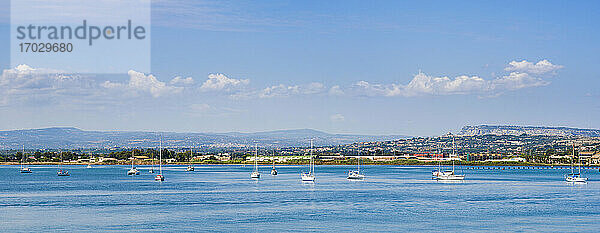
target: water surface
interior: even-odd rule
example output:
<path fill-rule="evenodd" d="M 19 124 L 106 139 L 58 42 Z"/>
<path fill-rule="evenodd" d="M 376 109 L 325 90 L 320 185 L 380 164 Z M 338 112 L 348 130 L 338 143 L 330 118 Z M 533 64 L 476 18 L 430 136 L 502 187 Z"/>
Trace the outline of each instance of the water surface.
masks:
<path fill-rule="evenodd" d="M 335 232 L 344 231 L 381 232 L 398 231 L 443 231 L 450 232 L 473 231 L 553 231 L 568 232 L 597 231 L 600 227 L 600 173 L 596 170 L 585 170 L 583 174 L 591 180 L 586 184 L 572 184 L 563 181 L 563 175 L 569 171 L 559 169 L 461 170 L 467 177 L 466 181 L 449 183 L 431 180 L 432 167 L 410 166 L 364 166 L 365 181 L 348 181 L 345 174 L 353 166 L 316 166 L 317 180 L 314 184 L 301 183 L 299 174 L 306 166 L 278 166 L 279 176 L 270 176 L 270 166 L 261 166 L 262 178 L 258 181 L 249 178 L 252 167 L 199 165 L 194 172 L 185 172 L 186 166 L 164 166 L 165 182 L 155 182 L 147 167 L 141 167 L 141 176 L 126 176 L 127 166 L 96 166 L 90 170 L 82 166 L 66 166 L 72 175 L 68 177 L 57 177 L 55 166 L 31 166 L 33 174 L 20 174 L 17 166 L 0 166 L 0 176 L 5 178 L 0 187 L 0 232 L 63 231 L 172 231 L 269 232 L 294 231 L 298 232 L 323 231 Z"/>

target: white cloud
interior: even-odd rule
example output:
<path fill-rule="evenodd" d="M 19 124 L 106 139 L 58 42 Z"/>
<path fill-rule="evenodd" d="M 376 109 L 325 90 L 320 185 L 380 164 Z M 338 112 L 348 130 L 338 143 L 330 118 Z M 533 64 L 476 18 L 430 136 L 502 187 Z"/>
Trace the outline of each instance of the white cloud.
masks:
<path fill-rule="evenodd" d="M 232 88 L 236 88 L 245 85 L 249 84 L 250 81 L 247 79 L 239 79 L 229 78 L 223 74 L 210 74 L 207 80 L 200 86 L 201 90 L 209 91 L 226 90 L 231 90 Z"/>
<path fill-rule="evenodd" d="M 335 114 L 330 116 L 330 120 L 333 122 L 340 122 L 345 120 L 345 117 L 341 114 L 337 113 L 339 114 Z"/>
<path fill-rule="evenodd" d="M 511 71 L 520 72 L 539 75 L 540 74 L 553 73 L 559 69 L 564 67 L 560 65 L 555 65 L 547 60 L 542 60 L 536 63 L 530 62 L 524 60 L 519 62 L 517 61 L 511 61 L 508 67 L 505 68 L 505 71 Z"/>
<path fill-rule="evenodd" d="M 136 92 L 144 92 L 149 93 L 155 98 L 166 95 L 180 92 L 184 89 L 181 87 L 170 86 L 163 82 L 159 81 L 155 76 L 151 75 L 146 75 L 143 73 L 131 70 L 127 72 L 130 78 L 128 83 L 116 83 L 107 81 L 102 84 L 103 87 L 111 89 L 120 88 Z"/>
<path fill-rule="evenodd" d="M 534 77 L 526 73 L 512 72 L 508 75 L 491 81 L 493 90 L 514 90 L 531 87 L 544 86 L 549 84 L 550 82 L 540 78 Z"/>
<path fill-rule="evenodd" d="M 281 84 L 265 88 L 258 93 L 258 97 L 261 98 L 284 97 L 295 95 L 310 95 L 319 94 L 325 92 L 326 89 L 323 83 L 314 82 L 309 84 L 303 85 L 287 85 Z"/>
<path fill-rule="evenodd" d="M 373 84 L 366 81 L 360 81 L 354 84 L 355 89 L 358 89 L 358 95 L 375 96 L 408 96 L 441 95 L 466 94 L 495 94 L 511 90 L 549 85 L 551 83 L 544 79 L 544 74 L 554 74 L 556 70 L 563 67 L 559 65 L 554 65 L 545 59 L 534 64 L 526 61 L 518 62 L 510 62 L 509 66 L 505 70 L 516 70 L 507 75 L 491 80 L 486 80 L 478 76 L 459 76 L 454 78 L 430 76 L 420 72 L 406 85 L 400 84 L 390 84 L 386 85 L 380 84 Z"/>
<path fill-rule="evenodd" d="M 335 96 L 339 96 L 344 95 L 344 92 L 339 85 L 335 85 L 330 88 L 328 94 L 329 92 L 329 95 Z"/>
<path fill-rule="evenodd" d="M 294 94 L 298 94 L 300 93 L 299 89 L 301 89 L 296 85 L 292 86 L 288 86 L 283 84 L 278 84 L 280 85 L 277 85 L 265 88 L 259 93 L 259 97 L 261 98 L 282 97 L 289 96 Z"/>
<path fill-rule="evenodd" d="M 171 86 L 172 85 L 178 85 L 182 86 L 186 85 L 190 85 L 194 84 L 195 81 L 194 80 L 192 77 L 183 78 L 179 76 L 178 76 L 174 78 L 170 81 Z"/>
<path fill-rule="evenodd" d="M 26 101 L 34 101 L 39 103 L 52 101 L 61 96 L 80 96 L 95 88 L 95 83 L 93 79 L 88 78 L 77 75 L 67 74 L 63 74 L 58 71 L 31 67 L 27 65 L 20 65 L 10 69 L 3 70 L 0 80 L 0 100 L 3 105 Z"/>

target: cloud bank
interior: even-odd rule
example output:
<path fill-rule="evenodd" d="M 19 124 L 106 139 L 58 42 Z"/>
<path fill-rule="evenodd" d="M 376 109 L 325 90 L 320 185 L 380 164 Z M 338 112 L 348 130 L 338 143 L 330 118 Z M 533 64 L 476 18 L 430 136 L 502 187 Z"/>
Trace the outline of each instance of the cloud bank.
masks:
<path fill-rule="evenodd" d="M 489 81 L 478 76 L 460 76 L 452 78 L 446 76 L 442 77 L 434 77 L 421 72 L 414 76 L 412 80 L 407 84 L 374 84 L 367 81 L 360 81 L 354 84 L 354 88 L 359 94 L 367 96 L 401 96 L 408 97 L 432 95 L 480 94 L 496 94 L 508 91 L 532 87 L 544 86 L 550 84 L 548 77 L 555 75 L 557 70 L 563 68 L 563 66 L 553 64 L 546 60 L 535 63 L 524 61 L 519 62 L 513 61 L 504 69 L 507 71 L 513 71 L 506 75 Z"/>

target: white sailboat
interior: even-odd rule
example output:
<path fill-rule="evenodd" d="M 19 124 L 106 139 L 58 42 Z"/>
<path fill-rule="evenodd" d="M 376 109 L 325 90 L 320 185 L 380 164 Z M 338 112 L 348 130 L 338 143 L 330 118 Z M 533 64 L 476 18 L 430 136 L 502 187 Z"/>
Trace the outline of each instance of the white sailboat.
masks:
<path fill-rule="evenodd" d="M 22 154 L 22 158 L 20 166 L 20 173 L 32 173 L 31 169 L 30 168 L 23 165 L 25 158 L 24 146 L 23 144 Z"/>
<path fill-rule="evenodd" d="M 92 168 L 91 163 L 91 159 L 93 158 L 91 150 L 90 151 L 90 162 L 88 164 L 86 168 L 89 168 L 87 169 Z"/>
<path fill-rule="evenodd" d="M 186 171 L 194 171 L 195 169 L 194 167 L 191 163 L 191 161 L 193 157 L 193 150 L 194 149 L 190 148 L 190 163 L 186 169 Z"/>
<path fill-rule="evenodd" d="M 439 180 L 463 180 L 465 179 L 465 175 L 459 175 L 455 174 L 455 166 L 453 158 L 452 160 L 452 170 L 449 170 L 441 171 L 441 164 L 440 162 L 440 167 L 438 171 L 435 174 L 434 179 Z M 456 156 L 455 152 L 455 148 L 454 144 L 455 144 L 454 140 L 454 136 L 452 136 L 453 143 L 452 144 L 452 154 L 450 157 Z"/>
<path fill-rule="evenodd" d="M 584 177 L 581 176 L 581 159 L 579 156 L 579 169 L 578 173 L 574 173 L 573 162 L 573 160 L 575 156 L 575 145 L 573 145 L 573 156 L 571 160 L 571 173 L 566 175 L 565 176 L 565 180 L 568 182 L 578 182 L 580 183 L 587 182 L 588 178 Z"/>
<path fill-rule="evenodd" d="M 164 181 L 165 178 L 164 177 L 162 173 L 162 135 L 160 139 L 159 152 L 159 175 L 158 173 L 155 177 L 155 181 Z"/>
<path fill-rule="evenodd" d="M 304 172 L 301 173 L 301 180 L 304 182 L 314 182 L 315 180 L 314 167 L 313 148 L 313 142 L 311 138 L 310 143 L 310 154 L 309 171 L 308 173 Z"/>
<path fill-rule="evenodd" d="M 134 154 L 134 150 L 132 150 L 132 157 L 131 168 L 127 173 L 127 175 L 136 176 L 134 175 L 139 175 L 140 173 L 140 172 L 134 165 L 134 161 L 135 159 Z"/>
<path fill-rule="evenodd" d="M 60 152 L 60 160 L 61 160 L 59 164 L 59 170 L 57 171 L 57 175 L 60 176 L 70 176 L 70 174 L 68 170 L 63 170 L 61 166 L 63 161 L 62 158 L 62 152 Z"/>
<path fill-rule="evenodd" d="M 250 177 L 253 179 L 258 179 L 260 178 L 260 174 L 258 169 L 257 160 L 258 160 L 257 156 L 258 152 L 257 145 L 256 143 L 255 148 L 254 165 L 254 169 Z"/>
<path fill-rule="evenodd" d="M 356 180 L 364 179 L 365 177 L 365 175 L 360 173 L 360 149 L 358 152 L 358 163 L 357 170 L 352 170 L 348 172 L 348 174 L 347 179 Z"/>

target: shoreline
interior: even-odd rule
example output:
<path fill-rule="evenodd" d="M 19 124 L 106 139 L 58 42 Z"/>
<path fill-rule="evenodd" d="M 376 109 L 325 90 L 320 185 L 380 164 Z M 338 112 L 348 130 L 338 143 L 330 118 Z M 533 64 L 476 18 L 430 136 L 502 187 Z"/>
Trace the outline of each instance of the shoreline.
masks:
<path fill-rule="evenodd" d="M 456 166 L 470 166 L 475 167 L 482 166 L 513 167 L 517 166 L 536 167 L 570 167 L 572 164 L 541 164 L 533 163 L 513 162 L 509 163 L 493 162 L 463 162 L 455 165 Z M 388 162 L 373 162 L 361 164 L 362 165 L 374 165 L 379 166 L 383 165 L 406 166 L 435 166 L 439 164 L 432 162 L 411 162 L 405 161 L 401 162 L 393 161 Z M 167 166 L 172 165 L 194 165 L 196 166 L 207 165 L 242 166 L 247 165 L 254 165 L 250 162 L 246 163 L 184 163 L 177 162 L 179 163 L 174 163 L 162 164 Z M 30 163 L 22 164 L 27 166 L 38 165 L 73 165 L 86 166 L 90 163 L 69 163 L 47 162 L 39 162 L 35 163 Z M 351 163 L 329 162 L 319 162 L 314 165 L 352 166 L 357 164 Z M 131 165 L 131 163 L 91 163 L 91 166 L 116 166 Z M 276 163 L 275 166 L 308 165 L 308 163 Z M 21 165 L 18 162 L 0 162 L 0 166 L 8 166 Z M 600 168 L 600 165 L 595 164 L 591 165 L 582 165 L 582 167 L 593 168 Z M 150 163 L 140 163 L 135 166 L 150 166 Z M 272 163 L 259 163 L 257 164 L 262 166 L 266 165 L 272 165 Z M 450 163 L 442 163 L 443 166 L 453 165 Z"/>

